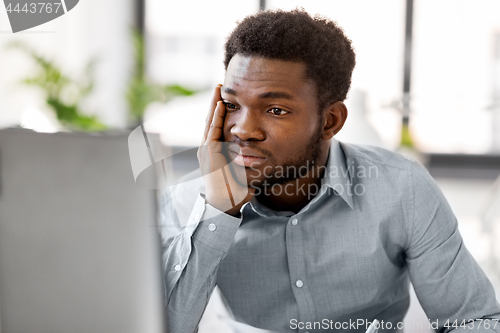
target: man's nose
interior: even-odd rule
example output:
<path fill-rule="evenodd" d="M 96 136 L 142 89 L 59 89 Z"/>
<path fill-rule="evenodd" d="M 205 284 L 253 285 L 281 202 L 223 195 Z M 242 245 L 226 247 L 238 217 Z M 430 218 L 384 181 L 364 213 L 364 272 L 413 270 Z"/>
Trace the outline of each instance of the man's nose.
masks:
<path fill-rule="evenodd" d="M 249 109 L 243 109 L 239 111 L 239 118 L 238 116 L 235 123 L 230 129 L 231 134 L 236 136 L 243 141 L 249 141 L 253 140 L 258 141 L 263 141 L 265 138 L 265 133 L 262 127 L 262 120 L 260 115 L 258 111 Z"/>

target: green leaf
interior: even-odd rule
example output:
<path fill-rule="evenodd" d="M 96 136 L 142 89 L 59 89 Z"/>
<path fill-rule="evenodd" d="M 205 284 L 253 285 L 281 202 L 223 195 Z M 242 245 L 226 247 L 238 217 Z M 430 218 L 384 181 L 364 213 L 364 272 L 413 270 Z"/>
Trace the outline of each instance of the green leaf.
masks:
<path fill-rule="evenodd" d="M 160 85 L 149 82 L 145 77 L 145 46 L 143 37 L 137 29 L 132 29 L 131 32 L 134 49 L 134 70 L 126 92 L 126 98 L 128 103 L 130 117 L 136 122 L 141 122 L 146 108 L 150 103 L 157 101 L 166 102 L 177 96 L 187 96 L 195 94 L 196 91 L 177 85 Z"/>
<path fill-rule="evenodd" d="M 16 42 L 7 46 L 10 48 L 16 48 L 23 51 L 31 57 L 37 66 L 37 70 L 32 77 L 26 78 L 21 81 L 24 84 L 38 87 L 43 90 L 46 96 L 46 102 L 56 114 L 58 120 L 66 127 L 73 130 L 94 131 L 98 131 L 105 130 L 107 127 L 94 116 L 85 115 L 80 109 L 80 105 L 84 97 L 92 91 L 94 84 L 93 76 L 96 60 L 92 59 L 85 68 L 84 75 L 76 79 L 71 78 L 63 73 L 54 61 L 46 58 L 25 44 Z M 70 102 L 63 102 L 63 93 L 65 90 L 74 92 L 69 96 Z"/>

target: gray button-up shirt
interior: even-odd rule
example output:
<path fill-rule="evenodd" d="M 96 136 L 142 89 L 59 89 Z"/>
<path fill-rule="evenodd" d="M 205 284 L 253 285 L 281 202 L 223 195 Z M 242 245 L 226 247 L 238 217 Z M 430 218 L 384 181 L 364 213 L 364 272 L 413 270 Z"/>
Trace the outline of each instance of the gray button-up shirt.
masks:
<path fill-rule="evenodd" d="M 328 163 L 320 192 L 299 213 L 274 211 L 262 205 L 254 198 L 242 208 L 241 218 L 232 217 L 205 203 L 201 179 L 194 180 L 164 196 L 162 202 L 164 221 L 162 230 L 165 292 L 170 333 L 195 331 L 213 289 L 217 284 L 235 319 L 259 328 L 280 332 L 365 332 L 368 323 L 376 319 L 385 324 L 381 328 L 401 329 L 403 320 L 409 306 L 409 278 L 413 284 L 418 298 L 434 327 L 444 331 L 454 329 L 453 322 L 461 330 L 500 332 L 500 310 L 491 284 L 465 247 L 457 227 L 457 221 L 443 195 L 428 173 L 421 165 L 398 154 L 378 148 L 353 145 L 332 140 Z M 189 211 L 189 224 L 180 231 L 178 209 Z"/>

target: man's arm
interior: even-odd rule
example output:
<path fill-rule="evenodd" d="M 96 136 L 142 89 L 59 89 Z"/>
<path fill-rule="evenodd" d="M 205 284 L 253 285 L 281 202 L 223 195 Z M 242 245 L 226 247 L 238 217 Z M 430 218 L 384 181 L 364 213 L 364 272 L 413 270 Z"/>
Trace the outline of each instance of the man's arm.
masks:
<path fill-rule="evenodd" d="M 406 254 L 410 277 L 415 289 L 418 299 L 431 322 L 438 323 L 438 332 L 447 332 L 454 330 L 465 332 L 495 332 L 500 333 L 500 308 L 495 296 L 495 292 L 490 282 L 464 245 L 458 227 L 456 219 L 444 196 L 426 170 L 418 164 L 414 163 L 411 170 L 412 184 L 409 195 L 411 199 L 411 208 L 409 212 L 409 238 L 406 250 Z"/>
<path fill-rule="evenodd" d="M 172 201 L 169 194 L 165 194 L 162 199 L 163 222 L 161 228 L 163 252 L 165 296 L 167 311 L 168 332 L 175 333 L 192 333 L 196 331 L 201 318 L 216 284 L 217 268 L 220 262 L 224 257 L 232 242 L 241 220 L 221 212 L 206 203 L 202 195 L 198 197 L 191 215 L 189 225 L 179 232 L 178 223 Z"/>

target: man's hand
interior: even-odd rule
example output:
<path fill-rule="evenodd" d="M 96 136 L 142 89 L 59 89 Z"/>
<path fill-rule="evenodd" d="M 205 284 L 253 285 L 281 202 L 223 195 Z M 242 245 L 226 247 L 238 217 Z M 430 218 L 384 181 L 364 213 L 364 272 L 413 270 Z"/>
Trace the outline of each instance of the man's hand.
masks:
<path fill-rule="evenodd" d="M 203 140 L 197 154 L 206 188 L 206 201 L 212 206 L 233 216 L 237 216 L 242 205 L 251 200 L 255 191 L 244 184 L 242 185 L 235 180 L 232 174 L 226 158 L 223 153 L 224 146 L 229 144 L 223 142 L 223 132 L 224 120 L 226 112 L 225 106 L 221 99 L 221 95 L 220 90 L 222 85 L 217 85 L 215 89 L 206 122 Z M 244 172 L 244 169 L 238 168 L 233 168 L 234 172 Z M 244 176 L 239 178 L 246 179 L 245 174 Z"/>

